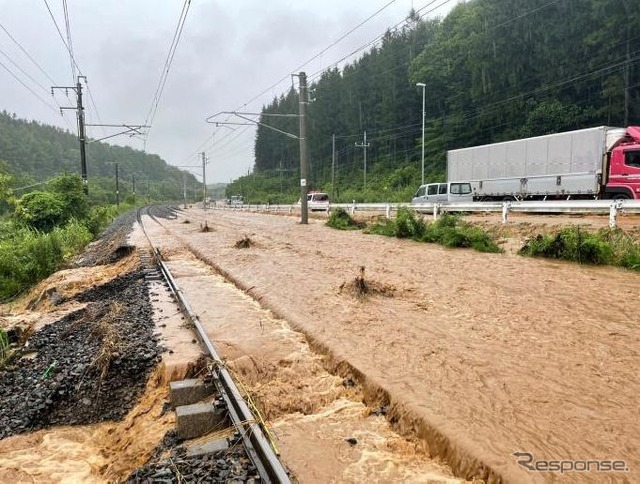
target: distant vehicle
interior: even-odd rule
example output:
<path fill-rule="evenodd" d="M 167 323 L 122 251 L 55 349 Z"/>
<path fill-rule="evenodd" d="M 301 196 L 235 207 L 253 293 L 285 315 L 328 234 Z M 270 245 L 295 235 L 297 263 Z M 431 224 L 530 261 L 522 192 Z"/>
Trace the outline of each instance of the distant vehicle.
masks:
<path fill-rule="evenodd" d="M 475 200 L 503 200 L 588 199 L 640 199 L 640 126 L 630 126 L 626 128 L 598 127 L 447 151 L 447 176 L 449 180 L 470 182 Z"/>
<path fill-rule="evenodd" d="M 330 204 L 330 200 L 328 194 L 321 192 L 309 192 L 307 195 L 307 204 L 308 210 L 313 211 L 328 211 Z M 297 205 L 301 204 L 300 200 L 298 200 Z"/>
<path fill-rule="evenodd" d="M 235 195 L 237 196 L 231 196 L 227 201 L 228 205 L 233 206 L 243 206 L 244 204 L 243 196 Z"/>
<path fill-rule="evenodd" d="M 447 203 L 454 202 L 469 202 L 473 201 L 473 197 L 471 184 L 467 182 L 449 182 L 445 183 L 434 183 L 421 185 L 412 200 L 412 203 L 428 203 L 443 202 Z"/>

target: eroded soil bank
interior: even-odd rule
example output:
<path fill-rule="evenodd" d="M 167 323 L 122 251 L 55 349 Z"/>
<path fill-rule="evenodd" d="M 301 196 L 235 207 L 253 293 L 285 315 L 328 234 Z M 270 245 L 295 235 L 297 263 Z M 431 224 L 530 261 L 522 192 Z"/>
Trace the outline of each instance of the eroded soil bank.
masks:
<path fill-rule="evenodd" d="M 552 479 L 596 482 L 640 478 L 640 427 L 637 402 L 640 337 L 640 275 L 630 271 L 519 257 L 507 254 L 485 254 L 329 229 L 317 219 L 302 227 L 295 218 L 235 212 L 207 211 L 205 220 L 212 230 L 203 234 L 197 227 L 205 221 L 202 210 L 192 209 L 165 226 L 183 235 L 197 251 L 278 316 L 283 316 L 337 362 L 361 374 L 373 388 L 384 389 L 399 430 L 425 439 L 433 455 L 444 455 L 457 474 L 472 479 L 480 471 L 515 482 L 542 481 Z M 516 463 L 514 451 L 532 452 L 536 460 L 569 460 L 622 459 L 628 464 L 629 473 L 534 474 Z M 357 276 L 362 266 L 368 279 L 393 290 L 361 300 L 340 289 Z M 236 242 L 248 236 L 254 243 L 249 248 L 235 248 Z"/>

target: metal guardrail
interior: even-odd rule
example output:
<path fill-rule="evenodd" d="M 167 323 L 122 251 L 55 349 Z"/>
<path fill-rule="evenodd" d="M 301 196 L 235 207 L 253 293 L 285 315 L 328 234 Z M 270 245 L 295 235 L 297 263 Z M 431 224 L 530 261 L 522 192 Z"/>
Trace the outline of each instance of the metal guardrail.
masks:
<path fill-rule="evenodd" d="M 432 214 L 435 220 L 441 213 L 480 212 L 494 212 L 501 213 L 503 223 L 508 223 L 508 214 L 512 212 L 533 213 L 578 213 L 609 214 L 611 227 L 615 227 L 618 213 L 627 213 L 640 214 L 640 200 L 564 200 L 562 201 L 520 201 L 486 202 L 430 203 L 413 204 L 409 203 L 350 203 L 330 204 L 328 209 L 320 211 L 328 213 L 337 208 L 342 208 L 353 215 L 358 212 L 371 212 L 384 213 L 388 219 L 402 207 L 410 208 L 419 213 L 427 213 Z M 300 211 L 300 206 L 296 204 L 284 205 L 260 204 L 256 205 L 229 206 L 223 205 L 210 207 L 216 209 L 269 212 L 282 213 L 294 213 Z"/>

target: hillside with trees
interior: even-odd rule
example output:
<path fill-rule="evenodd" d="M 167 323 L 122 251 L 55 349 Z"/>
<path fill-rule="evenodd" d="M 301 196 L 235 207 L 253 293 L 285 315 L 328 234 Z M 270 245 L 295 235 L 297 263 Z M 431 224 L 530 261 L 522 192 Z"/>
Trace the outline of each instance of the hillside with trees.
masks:
<path fill-rule="evenodd" d="M 407 201 L 421 181 L 422 89 L 415 84 L 424 82 L 426 103 L 426 181 L 439 181 L 445 178 L 446 150 L 599 125 L 622 126 L 640 124 L 640 4 L 629 0 L 472 0 L 457 5 L 444 19 L 425 20 L 413 11 L 403 27 L 386 33 L 381 43 L 349 65 L 309 76 L 313 101 L 309 105 L 310 186 L 333 194 L 337 201 Z M 299 162 L 299 143 L 264 127 L 258 127 L 255 143 L 255 163 L 253 173 L 237 180 L 227 188 L 227 194 L 243 194 L 248 201 L 292 201 L 298 198 Z M 291 89 L 263 108 L 261 122 L 297 134 L 297 118 L 273 118 L 267 114 L 298 113 L 298 93 Z M 364 189 L 364 151 L 356 145 L 367 131 L 367 190 Z M 335 163 L 332 171 L 332 137 L 335 133 Z"/>
<path fill-rule="evenodd" d="M 115 203 L 115 166 L 118 165 L 120 201 L 133 199 L 134 183 L 136 196 L 143 200 L 183 200 L 183 174 L 192 195 L 195 186 L 199 197 L 202 184 L 192 175 L 169 165 L 161 157 L 127 147 L 116 146 L 100 142 L 89 142 L 87 146 L 87 168 L 91 203 Z M 18 198 L 30 190 L 40 189 L 42 183 L 58 175 L 80 173 L 79 143 L 76 135 L 59 128 L 21 119 L 3 110 L 0 114 L 0 172 L 10 175 L 12 179 L 11 187 Z"/>

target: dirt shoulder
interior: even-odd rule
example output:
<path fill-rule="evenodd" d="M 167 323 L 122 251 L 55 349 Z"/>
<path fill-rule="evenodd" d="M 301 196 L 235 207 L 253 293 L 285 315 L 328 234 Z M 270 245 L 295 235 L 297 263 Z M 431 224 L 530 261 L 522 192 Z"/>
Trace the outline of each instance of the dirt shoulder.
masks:
<path fill-rule="evenodd" d="M 296 218 L 235 212 L 207 211 L 206 218 L 212 232 L 202 233 L 197 226 L 204 221 L 202 210 L 192 209 L 166 225 L 185 236 L 197 250 L 256 298 L 304 332 L 313 345 L 328 353 L 336 364 L 360 373 L 372 390 L 368 398 L 389 398 L 391 413 L 401 430 L 427 439 L 432 454 L 444 456 L 458 474 L 472 479 L 481 469 L 515 482 L 543 481 L 556 476 L 546 473 L 532 473 L 517 464 L 513 452 L 531 452 L 536 459 L 621 459 L 631 468 L 623 477 L 633 480 L 640 477 L 640 423 L 637 419 L 639 352 L 640 274 L 613 268 L 592 267 L 502 254 L 486 254 L 330 229 L 314 218 L 307 227 L 299 225 Z M 387 290 L 361 301 L 343 289 L 365 266 L 365 278 Z M 616 474 L 579 474 L 579 480 L 616 479 Z M 234 244 L 245 236 L 255 242 L 248 248 L 236 248 Z"/>

